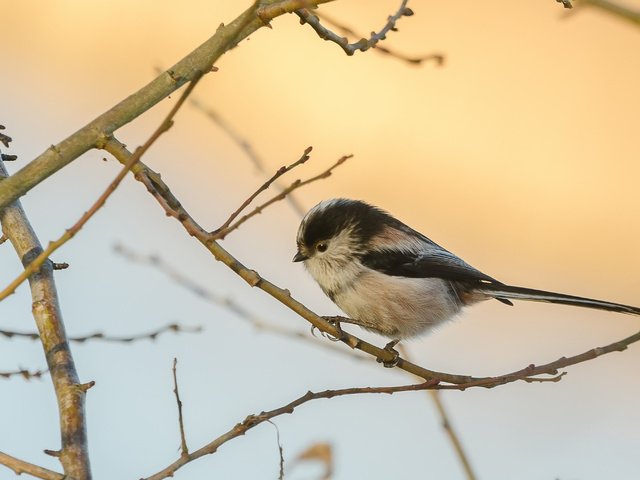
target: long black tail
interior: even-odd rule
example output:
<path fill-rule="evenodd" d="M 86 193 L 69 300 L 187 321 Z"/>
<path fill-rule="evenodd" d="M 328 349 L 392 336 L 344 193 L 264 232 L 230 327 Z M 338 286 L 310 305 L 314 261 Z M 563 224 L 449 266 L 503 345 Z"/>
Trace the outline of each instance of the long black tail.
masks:
<path fill-rule="evenodd" d="M 539 290 L 496 283 L 487 283 L 475 288 L 476 290 L 500 300 L 505 300 L 510 299 L 554 303 L 616 312 L 634 315 L 640 315 L 640 308 L 606 301 Z"/>

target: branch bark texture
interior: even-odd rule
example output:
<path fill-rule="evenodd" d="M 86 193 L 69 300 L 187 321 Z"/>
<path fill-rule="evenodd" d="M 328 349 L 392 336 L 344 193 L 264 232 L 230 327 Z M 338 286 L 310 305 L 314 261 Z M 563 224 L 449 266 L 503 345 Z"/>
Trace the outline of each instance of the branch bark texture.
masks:
<path fill-rule="evenodd" d="M 67 480 L 90 480 L 91 474 L 87 443 L 85 416 L 85 392 L 94 383 L 80 384 L 74 362 L 67 339 L 53 275 L 52 263 L 48 261 L 42 264 L 38 270 L 29 277 L 32 300 L 32 312 L 36 323 L 55 391 L 58 405 L 62 448 L 59 453 L 59 458 L 64 470 Z M 11 242 L 23 264 L 27 264 L 42 251 L 42 247 L 19 202 L 18 200 L 0 212 L 3 233 Z M 7 176 L 5 166 L 0 162 L 0 176 Z"/>

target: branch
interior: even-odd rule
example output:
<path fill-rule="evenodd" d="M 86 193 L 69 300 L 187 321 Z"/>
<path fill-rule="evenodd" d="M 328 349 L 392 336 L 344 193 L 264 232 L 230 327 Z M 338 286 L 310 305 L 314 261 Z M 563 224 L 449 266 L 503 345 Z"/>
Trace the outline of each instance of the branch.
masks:
<path fill-rule="evenodd" d="M 24 369 L 18 369 L 20 370 L 0 372 L 0 377 L 7 379 L 16 376 L 20 376 L 26 380 L 30 380 L 36 378 L 41 379 L 49 370 L 41 370 L 31 371 Z"/>
<path fill-rule="evenodd" d="M 261 0 L 256 2 L 230 24 L 220 26 L 214 35 L 188 55 L 148 84 L 119 103 L 64 140 L 48 149 L 12 176 L 2 181 L 0 191 L 0 210 L 44 180 L 92 148 L 99 148 L 103 138 L 107 137 L 145 112 L 182 86 L 209 71 L 218 59 L 255 31 L 268 25 L 272 19 L 300 8 L 317 6 L 332 0 Z"/>
<path fill-rule="evenodd" d="M 67 339 L 50 262 L 45 262 L 29 279 L 32 298 L 32 311 L 37 326 L 55 391 L 58 405 L 62 448 L 59 454 L 59 458 L 66 476 L 75 480 L 89 480 L 91 476 L 88 452 L 84 406 L 86 392 L 94 383 L 80 384 L 74 362 Z M 0 212 L 0 220 L 4 234 L 9 238 L 23 264 L 29 263 L 32 258 L 42 251 L 41 245 L 31 226 L 18 200 Z M 0 161 L 0 176 L 7 175 L 4 166 Z"/>
<path fill-rule="evenodd" d="M 189 454 L 185 435 L 183 418 L 182 405 L 179 394 L 177 380 L 177 358 L 174 358 L 172 370 L 174 386 L 174 390 L 173 391 L 176 398 L 177 405 L 178 409 L 179 422 L 179 426 L 181 441 L 181 457 L 188 456 Z"/>
<path fill-rule="evenodd" d="M 272 204 L 283 199 L 292 192 L 304 186 L 319 180 L 327 178 L 331 175 L 333 170 L 344 163 L 348 159 L 352 158 L 352 155 L 347 155 L 340 158 L 325 171 L 317 175 L 303 181 L 299 180 L 295 181 L 286 188 L 266 202 L 257 207 L 252 211 L 242 217 L 234 223 L 224 228 L 220 228 L 210 233 L 210 240 L 224 239 L 229 233 L 239 228 L 241 225 L 254 216 L 261 213 L 266 208 Z"/>
<path fill-rule="evenodd" d="M 438 385 L 437 389 L 453 389 L 462 390 L 472 387 L 490 388 L 521 380 L 529 382 L 540 382 L 559 381 L 563 376 L 558 374 L 558 369 L 595 358 L 606 353 L 625 350 L 629 344 L 640 341 L 640 332 L 605 347 L 597 348 L 569 358 L 564 357 L 548 364 L 537 366 L 532 364 L 518 371 L 494 377 L 477 377 L 444 373 L 426 369 L 401 358 L 396 358 L 392 352 L 375 346 L 341 330 L 335 325 L 321 317 L 293 298 L 288 290 L 281 289 L 241 263 L 230 254 L 203 229 L 187 212 L 158 174 L 139 161 L 133 170 L 138 180 L 142 182 L 169 216 L 176 218 L 183 226 L 187 233 L 197 239 L 217 260 L 222 262 L 250 285 L 261 289 L 299 315 L 321 331 L 339 339 L 353 349 L 358 349 L 384 362 L 398 362 L 394 366 L 427 380 L 435 379 L 444 384 Z M 113 139 L 105 144 L 105 148 L 121 162 L 126 162 L 131 155 L 121 143 Z M 540 377 L 540 375 L 553 375 L 550 377 Z"/>
<path fill-rule="evenodd" d="M 411 64 L 419 65 L 427 61 L 434 61 L 438 67 L 444 65 L 445 58 L 443 54 L 438 53 L 419 56 L 415 57 L 406 55 L 384 46 L 378 43 L 375 47 L 374 51 L 383 54 L 385 54 Z M 323 35 L 327 36 L 332 35 L 330 31 L 320 24 L 320 20 L 331 25 L 340 31 L 345 35 L 349 35 L 355 37 L 363 37 L 363 35 L 359 33 L 329 16 L 324 13 L 316 12 L 316 15 L 319 20 L 316 27 L 322 31 Z"/>
<path fill-rule="evenodd" d="M 293 413 L 296 408 L 310 401 L 320 399 L 329 399 L 340 396 L 381 393 L 391 394 L 401 392 L 425 390 L 434 387 L 438 382 L 428 381 L 418 384 L 384 387 L 357 387 L 317 392 L 310 391 L 286 405 L 270 411 L 262 412 L 256 415 L 250 415 L 227 432 L 187 456 L 183 456 L 159 472 L 141 480 L 160 480 L 174 475 L 183 466 L 203 456 L 215 453 L 225 443 L 239 436 L 243 435 L 248 431 L 258 425 L 280 415 Z"/>
<path fill-rule="evenodd" d="M 620 18 L 628 21 L 637 26 L 640 26 L 640 11 L 636 10 L 608 0 L 581 0 L 578 6 L 581 7 L 594 7 Z"/>
<path fill-rule="evenodd" d="M 408 0 L 403 0 L 398 10 L 395 14 L 388 17 L 387 22 L 379 32 L 372 32 L 371 36 L 367 39 L 363 38 L 354 43 L 349 43 L 348 39 L 340 36 L 329 30 L 321 24 L 318 16 L 311 13 L 306 7 L 295 11 L 296 14 L 300 19 L 301 24 L 307 23 L 316 32 L 318 36 L 324 40 L 335 43 L 342 48 L 345 53 L 350 56 L 359 51 L 365 52 L 371 48 L 375 48 L 379 42 L 385 39 L 388 32 L 397 30 L 395 25 L 400 18 L 404 16 L 413 16 L 413 11 L 407 7 Z M 433 54 L 432 58 L 441 63 L 443 57 Z"/>
<path fill-rule="evenodd" d="M 2 452 L 0 452 L 0 464 L 5 466 L 14 471 L 16 475 L 20 475 L 23 473 L 45 480 L 64 480 L 65 476 L 57 472 L 32 464 L 16 458 Z"/>
<path fill-rule="evenodd" d="M 252 201 L 262 192 L 268 189 L 275 181 L 286 173 L 309 160 L 309 155 L 312 150 L 311 146 L 305 149 L 301 157 L 296 161 L 288 166 L 284 166 L 277 170 L 275 174 L 262 185 L 242 203 L 240 207 L 230 215 L 230 217 L 214 232 L 217 233 L 224 231 L 229 232 L 229 226 Z"/>
<path fill-rule="evenodd" d="M 109 197 L 117 188 L 132 167 L 155 142 L 158 138 L 172 126 L 173 118 L 202 76 L 198 75 L 192 80 L 171 110 L 145 143 L 134 152 L 114 179 L 87 212 L 82 215 L 79 220 L 58 239 L 49 243 L 46 249 L 42 251 L 26 266 L 25 270 L 0 293 L 0 301 L 15 292 L 16 288 L 31 275 L 38 270 L 51 254 L 76 235 L 80 230 L 106 202 Z"/>
<path fill-rule="evenodd" d="M 108 335 L 102 332 L 97 332 L 83 336 L 69 337 L 68 340 L 79 343 L 83 343 L 90 340 L 99 340 L 107 342 L 122 343 L 129 343 L 145 339 L 154 340 L 160 335 L 167 332 L 182 333 L 198 333 L 202 331 L 202 328 L 198 326 L 194 327 L 185 327 L 178 324 L 170 324 L 146 333 L 142 333 L 130 336 L 116 336 Z M 38 333 L 34 332 L 24 332 L 12 331 L 0 329 L 0 335 L 10 338 L 15 337 L 20 337 L 35 340 L 40 338 Z"/>

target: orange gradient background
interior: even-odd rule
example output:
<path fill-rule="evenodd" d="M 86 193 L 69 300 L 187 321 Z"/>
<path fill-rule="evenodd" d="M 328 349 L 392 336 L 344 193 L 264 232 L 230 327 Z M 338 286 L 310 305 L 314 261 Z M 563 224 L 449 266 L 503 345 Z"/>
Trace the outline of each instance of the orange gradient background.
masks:
<path fill-rule="evenodd" d="M 355 156 L 330 177 L 296 193 L 307 209 L 322 199 L 340 196 L 363 199 L 382 207 L 490 275 L 508 283 L 639 305 L 640 301 L 640 157 L 640 29 L 592 8 L 566 11 L 554 1 L 410 1 L 415 16 L 402 19 L 385 45 L 409 55 L 444 53 L 447 62 L 440 68 L 429 62 L 417 67 L 372 51 L 348 57 L 289 15 L 278 19 L 224 56 L 193 93 L 247 138 L 270 172 L 297 159 L 308 144 L 314 147 L 311 160 L 288 180 L 315 175 L 346 153 Z M 206 327 L 202 335 L 165 335 L 153 343 L 72 345 L 82 380 L 98 382 L 87 398 L 90 449 L 96 478 L 136 478 L 150 475 L 177 458 L 179 441 L 170 367 L 177 355 L 189 445 L 193 451 L 250 414 L 284 405 L 308 390 L 411 382 L 404 374 L 250 328 L 226 309 L 208 305 L 151 268 L 134 265 L 112 251 L 117 242 L 143 254 L 154 253 L 207 288 L 231 298 L 278 326 L 307 332 L 308 324 L 260 292 L 251 290 L 168 220 L 146 191 L 130 177 L 79 235 L 53 257 L 72 266 L 56 276 L 69 335 L 80 335 L 99 330 L 116 336 L 144 332 L 170 322 Z M 152 79 L 156 68 L 172 65 L 248 6 L 249 2 L 187 1 L 36 2 L 31 0 L 3 5 L 2 123 L 15 141 L 7 152 L 19 155 L 16 170 Z M 561 383 L 514 384 L 494 389 L 447 392 L 443 396 L 480 479 L 565 479 L 636 478 L 640 384 L 637 373 L 640 347 L 572 367 Z M 427 397 L 421 393 L 332 399 L 311 404 L 278 421 L 287 464 L 312 443 L 326 440 L 334 446 L 337 478 L 464 478 Z M 430 369 L 474 375 L 501 374 L 619 340 L 638 331 L 638 318 L 559 306 L 518 303 L 513 309 L 488 301 L 432 334 L 406 343 L 413 360 Z M 231 139 L 199 111 L 187 105 L 145 158 L 204 227 L 214 228 L 265 179 Z M 298 264 L 291 264 L 299 218 L 284 201 L 257 217 L 223 243 L 230 252 L 321 314 L 339 313 Z M 43 243 L 57 237 L 87 209 L 120 168 L 102 152 L 90 152 L 24 196 L 23 203 Z M 0 421 L 0 450 L 56 470 L 57 463 L 40 452 L 58 447 L 57 414 L 48 377 L 38 382 L 0 381 L 6 414 Z M 177 478 L 277 478 L 278 460 L 275 433 L 265 424 L 177 473 Z M 363 32 L 379 29 L 398 3 L 351 0 L 327 4 L 322 11 Z M 0 371 L 45 365 L 37 343 L 1 340 Z M 33 330 L 28 290 L 24 287 L 0 306 L 0 329 Z M 116 134 L 132 148 L 143 143 L 177 98 L 176 94 Z M 0 266 L 4 285 L 19 272 L 19 264 L 7 243 L 0 252 Z M 292 467 L 286 478 L 313 478 L 322 472 L 317 464 Z M 353 328 L 353 332 L 381 345 L 387 340 Z"/>

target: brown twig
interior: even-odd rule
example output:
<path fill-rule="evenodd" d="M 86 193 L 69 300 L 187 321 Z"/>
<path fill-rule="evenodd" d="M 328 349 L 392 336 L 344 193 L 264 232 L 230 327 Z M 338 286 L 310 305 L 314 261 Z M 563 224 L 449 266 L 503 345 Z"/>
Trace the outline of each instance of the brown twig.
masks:
<path fill-rule="evenodd" d="M 27 265 L 22 273 L 4 289 L 0 293 L 0 301 L 15 292 L 16 288 L 32 274 L 38 270 L 51 254 L 76 235 L 80 230 L 106 202 L 109 197 L 117 188 L 132 167 L 155 142 L 165 132 L 172 126 L 174 116 L 202 77 L 201 73 L 191 81 L 176 103 L 160 124 L 145 143 L 135 151 L 114 179 L 87 212 L 82 215 L 79 220 L 58 239 L 49 243 L 47 247 Z"/>
<path fill-rule="evenodd" d="M 379 32 L 372 32 L 369 38 L 361 38 L 358 42 L 350 43 L 346 37 L 342 37 L 333 32 L 322 25 L 318 17 L 310 12 L 306 7 L 295 11 L 296 15 L 300 18 L 301 25 L 305 23 L 312 27 L 319 37 L 327 41 L 335 43 L 342 48 L 345 53 L 350 56 L 359 51 L 365 52 L 371 48 L 377 47 L 378 43 L 386 38 L 386 35 L 391 31 L 396 31 L 396 24 L 398 20 L 404 16 L 413 16 L 413 11 L 407 7 L 408 0 L 402 0 L 401 4 L 397 11 L 394 15 L 389 16 L 386 23 Z M 427 57 L 441 64 L 443 59 L 441 55 L 431 55 Z M 385 49 L 384 53 L 390 53 L 388 49 Z M 406 60 L 411 62 L 411 59 L 404 58 Z M 414 61 L 411 63 L 420 63 Z"/>
<path fill-rule="evenodd" d="M 182 333 L 198 333 L 202 331 L 202 327 L 198 326 L 194 327 L 187 327 L 173 323 L 146 333 L 142 333 L 130 336 L 116 336 L 108 335 L 102 332 L 96 332 L 88 335 L 82 336 L 69 337 L 68 340 L 79 343 L 83 343 L 92 340 L 99 340 L 107 342 L 122 343 L 129 343 L 145 339 L 154 340 L 160 335 L 167 332 Z M 35 332 L 22 332 L 0 329 L 0 335 L 4 336 L 8 338 L 19 337 L 35 340 L 39 339 L 39 334 Z"/>
<path fill-rule="evenodd" d="M 411 64 L 415 65 L 419 65 L 427 61 L 433 61 L 438 66 L 442 66 L 445 61 L 445 56 L 439 53 L 435 53 L 418 56 L 411 56 L 398 52 L 379 43 L 375 45 L 374 51 L 378 53 L 385 54 Z M 345 35 L 348 35 L 354 37 L 364 37 L 360 33 L 327 15 L 323 12 L 316 11 L 315 14 L 318 18 L 318 28 L 325 28 L 319 21 L 327 23 L 331 25 Z M 328 35 L 328 29 L 326 34 L 324 35 Z"/>
<path fill-rule="evenodd" d="M 278 480 L 284 480 L 284 460 L 283 449 L 280 438 L 280 434 L 278 426 L 271 420 L 266 421 L 273 426 L 276 432 L 276 437 L 279 454 L 279 473 Z"/>
<path fill-rule="evenodd" d="M 48 370 L 39 370 L 31 371 L 24 369 L 21 369 L 13 371 L 3 371 L 5 372 L 0 371 L 0 377 L 7 379 L 13 377 L 19 376 L 26 380 L 30 380 L 35 378 L 39 379 L 43 376 L 48 373 Z"/>
<path fill-rule="evenodd" d="M 175 396 L 178 409 L 179 428 L 180 432 L 181 444 L 181 456 L 183 457 L 189 455 L 185 434 L 183 418 L 183 405 L 181 400 L 179 394 L 177 379 L 177 358 L 174 357 L 173 365 L 172 370 L 174 386 L 174 390 L 173 391 Z"/>
<path fill-rule="evenodd" d="M 52 270 L 51 263 L 47 262 L 29 277 L 32 301 L 32 313 L 36 323 L 54 388 L 59 412 L 61 447 L 59 458 L 66 476 L 75 480 L 90 480 L 91 476 L 86 430 L 85 407 L 86 392 L 94 383 L 80 384 L 77 372 L 67 339 Z M 0 211 L 0 220 L 4 234 L 8 237 L 22 262 L 26 265 L 35 256 L 42 251 L 42 247 L 26 216 L 18 200 Z M 7 175 L 4 166 L 0 161 L 0 176 Z"/>
<path fill-rule="evenodd" d="M 11 456 L 0 451 L 0 464 L 5 466 L 14 471 L 16 475 L 20 475 L 24 473 L 44 480 L 64 480 L 65 476 L 57 472 L 38 466 Z"/>
<path fill-rule="evenodd" d="M 304 186 L 319 180 L 329 177 L 334 169 L 341 165 L 347 160 L 353 157 L 351 155 L 347 155 L 340 158 L 326 170 L 319 174 L 305 180 L 296 180 L 281 192 L 257 207 L 249 213 L 243 216 L 234 223 L 225 228 L 220 228 L 215 231 L 210 233 L 210 240 L 224 239 L 228 234 L 237 229 L 244 223 L 255 215 L 259 214 L 266 208 L 274 203 L 282 200 L 292 192 Z"/>
<path fill-rule="evenodd" d="M 284 166 L 279 169 L 262 185 L 243 202 L 215 232 L 213 232 L 214 235 L 224 231 L 224 232 L 228 233 L 230 224 L 239 216 L 242 211 L 246 209 L 251 202 L 262 192 L 266 190 L 279 178 L 293 169 L 309 160 L 312 147 L 310 146 L 305 149 L 301 157 L 296 161 L 288 166 Z"/>
<path fill-rule="evenodd" d="M 397 360 L 396 367 L 425 379 L 435 379 L 442 383 L 436 388 L 462 390 L 472 387 L 492 388 L 517 381 L 536 382 L 556 382 L 563 377 L 557 373 L 559 369 L 595 358 L 606 353 L 625 350 L 629 344 L 640 341 L 640 332 L 607 346 L 594 349 L 572 357 L 563 357 L 551 363 L 537 366 L 532 364 L 520 370 L 506 374 L 493 377 L 477 377 L 444 373 L 430 370 L 414 364 L 402 358 L 396 358 L 392 352 L 375 346 L 340 329 L 293 298 L 289 291 L 278 287 L 254 271 L 246 267 L 231 255 L 202 228 L 187 212 L 158 174 L 140 162 L 136 165 L 135 174 L 137 179 L 142 182 L 169 216 L 176 218 L 182 224 L 186 231 L 208 249 L 216 259 L 226 265 L 250 285 L 261 289 L 308 321 L 322 332 L 337 338 L 352 348 L 358 349 L 384 362 L 392 362 Z M 126 162 L 130 154 L 122 144 L 113 139 L 105 145 L 105 149 L 122 162 Z M 541 375 L 551 375 L 551 377 L 541 377 Z"/>
<path fill-rule="evenodd" d="M 607 0 L 579 0 L 581 1 L 576 5 L 581 8 L 586 7 L 593 7 L 630 22 L 636 26 L 640 26 L 640 11 L 618 3 Z"/>
<path fill-rule="evenodd" d="M 386 387 L 357 387 L 317 392 L 310 391 L 286 405 L 270 411 L 262 412 L 256 415 L 250 415 L 231 429 L 204 446 L 186 456 L 182 456 L 177 460 L 162 470 L 142 480 L 160 480 L 172 476 L 184 465 L 203 456 L 215 453 L 224 443 L 244 434 L 251 429 L 280 415 L 293 413 L 296 408 L 310 401 L 320 399 L 329 399 L 339 396 L 344 396 L 364 394 L 391 394 L 401 392 L 424 390 L 434 387 L 437 383 L 433 380 L 418 384 Z"/>

